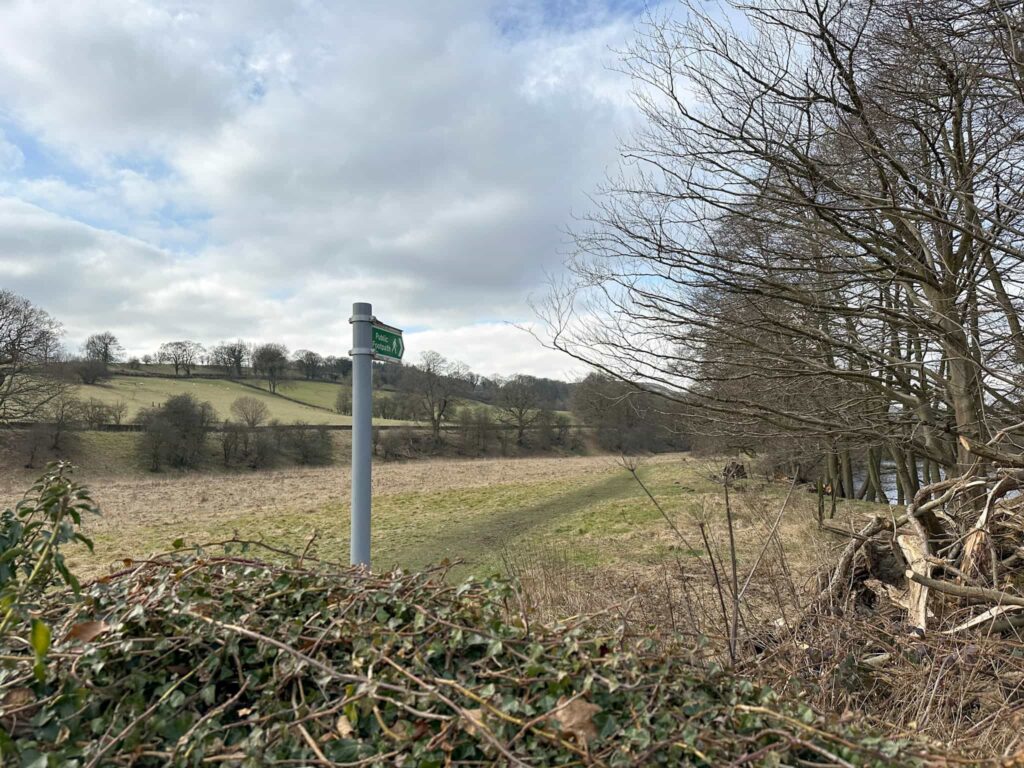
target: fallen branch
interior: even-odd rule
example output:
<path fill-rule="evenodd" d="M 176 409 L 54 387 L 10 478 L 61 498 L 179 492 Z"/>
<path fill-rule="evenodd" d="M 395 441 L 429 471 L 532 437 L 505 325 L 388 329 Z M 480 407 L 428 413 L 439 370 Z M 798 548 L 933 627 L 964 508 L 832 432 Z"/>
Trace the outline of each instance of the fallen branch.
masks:
<path fill-rule="evenodd" d="M 971 598 L 980 600 L 998 605 L 1008 605 L 1024 607 L 1024 597 L 1014 595 L 995 589 L 955 584 L 922 576 L 908 569 L 906 573 L 907 578 L 931 589 L 958 597 Z"/>

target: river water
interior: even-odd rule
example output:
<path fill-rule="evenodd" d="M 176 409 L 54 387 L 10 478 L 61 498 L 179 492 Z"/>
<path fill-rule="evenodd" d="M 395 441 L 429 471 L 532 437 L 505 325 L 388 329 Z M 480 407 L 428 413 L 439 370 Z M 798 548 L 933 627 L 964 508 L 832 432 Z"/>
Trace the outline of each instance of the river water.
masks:
<path fill-rule="evenodd" d="M 894 505 L 897 503 L 898 494 L 897 475 L 895 467 L 895 463 L 891 460 L 882 460 L 880 468 L 880 478 L 883 489 L 890 503 Z M 866 468 L 861 468 L 854 472 L 854 484 L 858 491 L 866 479 Z M 920 466 L 919 467 L 919 476 L 921 475 Z"/>

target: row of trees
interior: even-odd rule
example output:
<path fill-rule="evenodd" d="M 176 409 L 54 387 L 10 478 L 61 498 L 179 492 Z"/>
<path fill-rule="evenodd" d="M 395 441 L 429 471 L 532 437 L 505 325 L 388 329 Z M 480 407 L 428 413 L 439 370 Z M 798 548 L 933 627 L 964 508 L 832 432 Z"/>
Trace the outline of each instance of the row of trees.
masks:
<path fill-rule="evenodd" d="M 435 352 L 427 352 L 416 366 L 375 365 L 378 387 L 374 414 L 379 418 L 402 419 L 429 423 L 433 442 L 441 442 L 443 425 L 476 423 L 482 430 L 487 419 L 512 430 L 516 446 L 524 446 L 532 429 L 549 424 L 564 430 L 564 416 L 551 413 L 565 398 L 560 388 L 552 388 L 552 381 L 522 375 L 488 379 L 472 374 L 465 365 L 449 360 Z M 124 417 L 124 407 L 105 408 L 97 401 L 83 406 L 69 394 L 75 374 L 84 382 L 93 384 L 107 367 L 118 362 L 123 348 L 114 334 L 107 332 L 92 335 L 83 347 L 84 358 L 69 364 L 59 352 L 60 327 L 49 315 L 7 291 L 0 295 L 0 339 L 0 417 L 5 421 L 42 419 L 63 424 L 92 422 L 119 423 Z M 605 392 L 605 403 L 594 395 L 596 380 L 588 379 L 570 401 L 578 420 L 598 429 L 603 444 L 612 449 L 643 444 L 652 448 L 659 428 L 648 424 L 638 414 L 653 414 L 656 410 L 638 403 L 641 393 Z M 265 344 L 252 347 L 241 341 L 218 345 L 216 359 L 236 373 L 247 366 L 267 379 L 274 392 L 290 365 L 287 350 L 279 344 Z M 166 358 L 188 373 L 195 364 L 196 346 L 188 342 L 174 342 L 164 345 Z M 250 429 L 269 419 L 265 404 L 255 398 L 241 398 L 237 406 L 251 410 L 232 414 Z M 484 391 L 492 408 L 485 416 L 472 417 L 470 413 L 488 411 L 482 406 L 467 406 L 467 400 L 480 400 Z M 346 411 L 351 397 L 347 388 L 339 388 L 337 410 Z M 312 377 L 318 364 L 315 358 L 299 354 Z M 380 391 L 389 384 L 394 391 Z"/>
<path fill-rule="evenodd" d="M 351 375 L 351 360 L 346 357 L 324 356 L 314 351 L 303 349 L 290 353 L 284 345 L 277 343 L 251 344 L 243 340 L 224 342 L 208 349 L 196 342 L 186 340 L 163 343 L 155 355 L 145 355 L 139 363 L 163 363 L 173 366 L 175 375 L 191 376 L 198 366 L 213 367 L 229 377 L 241 378 L 249 374 L 266 379 L 271 391 L 275 391 L 281 380 L 293 375 L 305 380 L 345 381 Z M 457 379 L 462 396 L 485 403 L 496 404 L 508 398 L 508 380 L 497 377 L 487 377 L 474 373 L 464 366 L 445 360 L 433 352 L 428 352 L 416 367 Z M 541 409 L 564 410 L 569 407 L 571 385 L 566 382 L 536 377 L 515 377 L 529 382 L 529 400 Z M 122 360 L 123 348 L 110 331 L 91 335 L 83 347 L 83 359 L 101 363 L 105 367 Z M 416 374 L 409 372 L 406 366 L 389 363 L 376 363 L 374 373 L 378 387 L 405 389 Z"/>
<path fill-rule="evenodd" d="M 483 442 L 480 436 L 488 432 L 493 439 L 496 427 L 504 428 L 501 441 L 509 434 L 517 447 L 532 445 L 543 448 L 567 444 L 573 419 L 551 408 L 549 380 L 524 375 L 487 379 L 487 386 L 494 390 L 484 405 L 479 405 L 480 378 L 472 375 L 464 365 L 449 360 L 436 352 L 426 352 L 417 365 L 393 367 L 400 374 L 390 379 L 391 391 L 375 388 L 374 417 L 426 422 L 430 424 L 434 443 L 442 441 L 442 426 L 458 426 L 461 443 Z M 603 374 L 592 374 L 567 390 L 571 393 L 566 405 L 576 422 L 589 428 L 602 449 L 631 453 L 649 451 L 684 450 L 689 447 L 687 409 L 654 393 Z M 351 391 L 344 387 L 338 394 L 336 409 L 342 413 L 350 412 Z"/>
<path fill-rule="evenodd" d="M 432 438 L 435 444 L 442 441 L 442 427 L 472 421 L 471 413 L 475 412 L 488 415 L 476 418 L 477 429 L 482 429 L 484 418 L 492 431 L 498 425 L 511 430 L 516 446 L 526 446 L 528 433 L 542 423 L 553 423 L 558 418 L 569 421 L 562 413 L 557 418 L 552 412 L 548 380 L 524 375 L 486 379 L 472 374 L 464 364 L 450 360 L 433 350 L 423 353 L 418 364 L 402 366 L 391 365 L 381 366 L 376 373 L 387 372 L 378 376 L 373 407 L 374 417 L 425 422 L 430 425 Z M 339 390 L 335 409 L 340 413 L 350 413 L 352 391 L 347 387 Z M 480 393 L 483 386 L 490 390 L 489 397 L 481 402 Z M 383 389 L 385 374 L 390 391 Z"/>
<path fill-rule="evenodd" d="M 0 407 L 5 407 L 4 420 L 26 419 L 59 388 L 59 381 L 77 378 L 90 385 L 110 374 L 110 366 L 122 362 L 124 350 L 116 335 L 108 331 L 93 334 L 83 343 L 81 357 L 70 359 L 60 350 L 60 325 L 45 312 L 7 291 L 0 295 L 0 339 Z M 568 407 L 570 386 L 564 382 L 518 375 L 507 379 L 483 377 L 470 371 L 465 365 L 448 360 L 436 352 L 426 352 L 417 366 L 377 364 L 374 371 L 378 387 L 389 387 L 415 397 L 416 404 L 406 397 L 404 411 L 417 410 L 417 417 L 429 422 L 436 436 L 442 423 L 451 418 L 453 405 L 461 398 L 494 404 L 505 414 L 503 421 L 515 424 L 521 433 L 536 420 L 540 411 L 562 409 Z M 351 361 L 346 358 L 325 357 L 306 349 L 290 354 L 284 345 L 277 343 L 250 344 L 242 340 L 223 342 L 208 350 L 196 342 L 184 340 L 163 343 L 155 356 L 145 356 L 140 363 L 162 362 L 172 366 L 176 375 L 191 376 L 199 365 L 215 366 L 228 376 L 241 377 L 249 373 L 266 379 L 269 389 L 275 393 L 281 381 L 294 371 L 310 381 L 326 376 L 341 381 L 351 373 Z"/>
<path fill-rule="evenodd" d="M 272 390 L 282 378 L 293 372 L 308 380 L 325 379 L 338 380 L 348 375 L 351 369 L 351 362 L 346 358 L 321 355 L 313 351 L 302 349 L 290 354 L 285 345 L 273 342 L 254 344 L 241 340 L 223 342 L 208 348 L 196 341 L 186 340 L 169 341 L 162 344 L 154 354 L 124 361 L 124 349 L 115 335 L 107 330 L 90 336 L 82 346 L 81 360 L 99 363 L 105 369 L 116 363 L 127 362 L 130 368 L 137 368 L 144 364 L 166 364 L 172 366 L 175 375 L 191 376 L 198 367 L 211 367 L 230 377 L 241 378 L 249 374 L 267 378 Z"/>
<path fill-rule="evenodd" d="M 351 370 L 351 361 L 346 357 L 326 356 L 303 348 L 290 354 L 285 345 L 274 342 L 252 344 L 242 340 L 221 343 L 208 349 L 195 341 L 178 341 L 162 344 L 155 356 L 144 357 L 142 362 L 170 363 L 174 368 L 175 375 L 183 374 L 189 377 L 198 365 L 211 367 L 232 378 L 242 378 L 249 374 L 266 379 L 271 390 L 275 391 L 281 380 L 291 375 L 296 375 L 307 380 L 326 380 L 337 381 L 348 376 Z"/>
<path fill-rule="evenodd" d="M 1024 5 L 996 0 L 841 0 L 743 5 L 743 20 L 719 18 L 692 4 L 685 19 L 654 22 L 625 56 L 647 123 L 624 152 L 630 161 L 603 191 L 601 210 L 578 234 L 571 281 L 555 290 L 544 310 L 556 346 L 616 378 L 691 410 L 691 429 L 751 450 L 780 446 L 796 464 L 817 466 L 842 494 L 883 498 L 878 469 L 884 459 L 896 466 L 901 496 L 912 494 L 921 483 L 965 470 L 994 436 L 1018 451 L 1024 347 L 1021 299 L 1024 275 Z"/>

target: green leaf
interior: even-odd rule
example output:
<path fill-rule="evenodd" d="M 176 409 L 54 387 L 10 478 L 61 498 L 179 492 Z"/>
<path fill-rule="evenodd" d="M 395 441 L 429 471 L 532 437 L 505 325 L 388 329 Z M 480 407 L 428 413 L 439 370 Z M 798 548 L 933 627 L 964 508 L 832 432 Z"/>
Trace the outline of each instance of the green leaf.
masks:
<path fill-rule="evenodd" d="M 7 550 L 0 556 L 0 564 L 6 563 L 24 554 L 27 551 L 22 547 L 14 547 Z"/>
<path fill-rule="evenodd" d="M 51 631 L 49 626 L 44 622 L 38 619 L 32 619 L 30 635 L 30 642 L 37 658 L 40 659 L 44 657 L 49 649 L 51 641 Z"/>
<path fill-rule="evenodd" d="M 183 538 L 176 538 L 172 543 L 172 547 L 175 549 L 180 549 L 185 546 L 185 542 Z"/>

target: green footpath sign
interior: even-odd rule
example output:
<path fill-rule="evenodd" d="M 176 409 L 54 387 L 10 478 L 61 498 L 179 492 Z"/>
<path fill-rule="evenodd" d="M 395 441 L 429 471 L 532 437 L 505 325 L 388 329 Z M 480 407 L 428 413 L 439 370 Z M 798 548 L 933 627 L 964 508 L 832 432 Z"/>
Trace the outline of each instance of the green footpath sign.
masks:
<path fill-rule="evenodd" d="M 377 357 L 397 362 L 401 361 L 404 351 L 404 346 L 401 330 L 388 326 L 373 324 L 372 329 L 372 349 Z"/>

